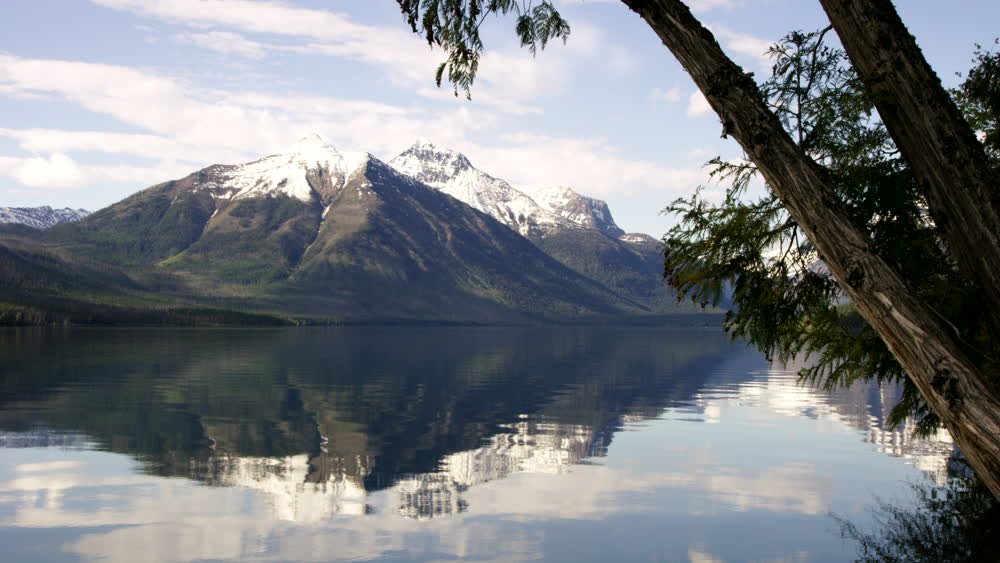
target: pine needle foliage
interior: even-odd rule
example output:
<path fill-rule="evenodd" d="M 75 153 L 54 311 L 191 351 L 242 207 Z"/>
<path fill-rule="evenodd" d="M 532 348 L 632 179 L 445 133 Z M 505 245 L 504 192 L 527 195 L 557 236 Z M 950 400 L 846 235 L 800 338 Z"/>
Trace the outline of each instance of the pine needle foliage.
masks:
<path fill-rule="evenodd" d="M 747 158 L 728 162 L 717 157 L 708 163 L 713 178 L 728 185 L 722 203 L 711 202 L 700 189 L 692 197 L 675 200 L 664 212 L 679 215 L 680 222 L 665 236 L 665 276 L 680 298 L 688 297 L 702 304 L 717 305 L 729 289 L 733 309 L 726 314 L 725 327 L 734 337 L 745 338 L 763 350 L 769 359 L 785 363 L 808 356 L 808 366 L 799 372 L 802 379 L 832 389 L 862 379 L 882 382 L 903 381 L 905 394 L 889 418 L 894 426 L 910 415 L 918 420 L 917 433 L 931 433 L 940 423 L 876 332 L 862 319 L 824 265 L 822 258 L 769 186 L 759 187 L 757 168 Z M 857 226 L 865 231 L 881 256 L 896 267 L 956 333 L 970 355 L 983 364 L 994 362 L 983 351 L 997 348 L 982 309 L 982 293 L 960 276 L 935 225 L 927 216 L 925 203 L 905 161 L 900 156 L 843 51 L 824 43 L 829 28 L 809 33 L 792 32 L 768 50 L 773 62 L 771 77 L 761 86 L 762 95 L 803 152 L 822 168 L 837 197 Z"/>
<path fill-rule="evenodd" d="M 982 46 L 977 44 L 973 59 L 974 66 L 965 74 L 963 82 L 950 92 L 965 115 L 973 130 L 979 132 L 989 155 L 996 160 L 1000 160 L 1000 86 L 1000 38 L 994 40 L 994 50 L 986 51 Z"/>
<path fill-rule="evenodd" d="M 443 48 L 447 58 L 438 66 L 435 77 L 436 82 L 439 87 L 445 77 L 453 86 L 456 97 L 462 91 L 467 98 L 471 98 L 471 90 L 484 47 L 480 35 L 480 28 L 489 16 L 513 15 L 515 19 L 515 31 L 523 47 L 527 47 L 534 56 L 538 49 L 544 49 L 551 39 L 568 40 L 570 27 L 550 0 L 397 0 L 404 18 L 412 31 L 424 37 L 429 45 Z"/>

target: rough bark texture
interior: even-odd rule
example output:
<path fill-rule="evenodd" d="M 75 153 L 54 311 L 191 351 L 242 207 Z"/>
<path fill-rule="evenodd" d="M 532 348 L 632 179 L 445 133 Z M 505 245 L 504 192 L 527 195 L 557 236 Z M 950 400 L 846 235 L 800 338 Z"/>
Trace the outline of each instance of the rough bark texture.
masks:
<path fill-rule="evenodd" d="M 987 155 L 958 109 L 925 59 L 914 38 L 906 29 L 891 2 L 884 0 L 820 0 L 852 63 L 862 79 L 895 143 L 911 166 L 928 203 L 930 214 L 945 236 L 950 251 L 964 276 L 977 282 L 987 293 L 995 326 L 1000 329 L 1000 234 L 997 199 L 1000 184 L 991 172 Z"/>
<path fill-rule="evenodd" d="M 950 432 L 978 474 L 1000 499 L 1000 399 L 987 378 L 966 356 L 934 314 L 900 275 L 876 253 L 865 234 L 850 221 L 849 216 L 824 179 L 824 170 L 802 153 L 766 106 L 753 79 L 725 55 L 710 32 L 695 19 L 685 5 L 677 0 L 622 0 L 630 8 L 640 15 L 684 66 L 722 120 L 725 134 L 732 135 L 742 146 L 795 219 L 812 240 L 833 273 L 867 321 L 876 329 Z"/>

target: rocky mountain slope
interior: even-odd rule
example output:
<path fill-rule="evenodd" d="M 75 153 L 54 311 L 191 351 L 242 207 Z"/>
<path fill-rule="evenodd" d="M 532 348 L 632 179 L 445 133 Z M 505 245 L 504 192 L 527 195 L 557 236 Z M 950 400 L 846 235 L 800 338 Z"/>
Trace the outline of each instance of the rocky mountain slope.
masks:
<path fill-rule="evenodd" d="M 64 208 L 60 209 L 54 209 L 49 206 L 39 207 L 0 207 L 0 224 L 20 224 L 39 229 L 46 229 L 60 224 L 79 220 L 88 216 L 91 212 L 81 209 Z"/>
<path fill-rule="evenodd" d="M 406 320 L 418 321 L 499 322 L 643 313 L 644 307 L 565 266 L 492 217 L 404 175 L 367 153 L 341 153 L 316 136 L 304 139 L 286 151 L 247 164 L 211 166 L 178 180 L 153 186 L 77 222 L 61 225 L 40 234 L 36 240 L 54 261 L 67 257 L 119 269 L 147 292 L 139 297 L 189 304 L 351 321 Z"/>
<path fill-rule="evenodd" d="M 422 139 L 389 162 L 392 167 L 404 174 L 470 205 L 476 209 L 488 214 L 527 238 L 539 236 L 554 229 L 569 227 L 572 222 L 553 211 L 542 207 L 534 199 L 503 180 L 492 176 L 474 167 L 466 156 L 454 151 L 436 146 L 428 141 Z"/>
<path fill-rule="evenodd" d="M 642 233 L 626 233 L 615 222 L 606 202 L 582 195 L 565 186 L 553 187 L 515 186 L 474 167 L 465 155 L 424 140 L 419 141 L 390 161 L 390 165 L 407 175 L 454 197 L 492 216 L 529 239 L 545 252 L 580 274 L 596 280 L 623 296 L 659 313 L 696 310 L 691 304 L 677 302 L 662 282 L 663 260 L 659 242 Z"/>

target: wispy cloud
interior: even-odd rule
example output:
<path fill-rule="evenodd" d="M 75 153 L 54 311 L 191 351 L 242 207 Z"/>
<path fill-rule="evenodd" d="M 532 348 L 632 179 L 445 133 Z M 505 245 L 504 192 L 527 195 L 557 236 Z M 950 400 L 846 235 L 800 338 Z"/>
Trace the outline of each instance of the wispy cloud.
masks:
<path fill-rule="evenodd" d="M 735 53 L 751 58 L 755 61 L 759 68 L 766 69 L 770 68 L 771 62 L 766 52 L 775 41 L 736 31 L 720 25 L 710 25 L 709 27 L 713 34 L 723 42 L 726 50 Z"/>
<path fill-rule="evenodd" d="M 570 138 L 521 133 L 501 136 L 504 145 L 472 147 L 468 152 L 473 155 L 475 166 L 517 184 L 568 185 L 583 193 L 600 196 L 658 193 L 665 202 L 691 190 L 708 179 L 701 167 L 681 168 L 663 166 L 654 162 L 633 158 L 618 151 L 603 138 Z"/>
<path fill-rule="evenodd" d="M 316 96 L 281 96 L 263 93 L 203 90 L 169 77 L 127 67 L 71 61 L 29 59 L 0 55 L 0 85 L 18 92 L 45 94 L 75 103 L 92 112 L 107 115 L 165 138 L 182 147 L 213 147 L 221 156 L 273 149 L 320 127 L 339 128 L 354 120 L 390 117 L 406 118 L 410 109 L 369 101 Z M 81 142 L 84 136 L 63 137 L 63 142 Z M 43 136 L 36 132 L 29 136 L 37 143 Z M 128 149 L 127 143 L 111 143 L 112 146 Z M 144 152 L 145 143 L 139 142 L 135 151 Z M 86 139 L 97 139 L 92 134 Z"/>
<path fill-rule="evenodd" d="M 255 58 L 262 58 L 266 53 L 268 46 L 264 44 L 251 40 L 242 35 L 236 33 L 220 31 L 212 31 L 204 33 L 185 33 L 174 36 L 180 41 L 190 43 L 198 46 L 225 54 L 232 54 Z"/>
<path fill-rule="evenodd" d="M 686 192 L 705 180 L 699 168 L 670 168 L 620 154 L 603 139 L 533 135 L 526 133 L 502 136 L 487 147 L 469 141 L 472 136 L 487 132 L 495 136 L 498 125 L 497 113 L 467 105 L 444 111 L 317 96 L 286 96 L 267 93 L 198 89 L 165 76 L 120 66 L 0 56 L 0 84 L 16 90 L 54 96 L 146 131 L 139 133 L 0 128 L 0 136 L 14 139 L 30 156 L 5 158 L 0 173 L 29 186 L 50 187 L 82 185 L 95 181 L 130 182 L 141 186 L 183 175 L 209 164 L 243 162 L 281 148 L 303 135 L 316 130 L 342 148 L 367 150 L 388 159 L 405 148 L 415 137 L 426 136 L 466 152 L 485 169 L 520 184 L 567 184 L 584 193 L 598 195 L 659 192 L 665 200 Z M 99 166 L 76 161 L 73 154 L 91 151 L 130 155 L 153 161 L 147 166 Z M 666 91 L 660 97 L 677 100 L 680 92 Z"/>
<path fill-rule="evenodd" d="M 696 90 L 688 97 L 688 104 L 686 112 L 689 117 L 704 117 L 712 114 L 712 108 L 700 90 Z"/>
<path fill-rule="evenodd" d="M 656 87 L 650 92 L 649 97 L 650 101 L 653 102 L 654 107 L 661 103 L 670 104 L 674 104 L 678 102 L 682 99 L 683 94 L 680 88 L 674 87 L 666 90 Z"/>
<path fill-rule="evenodd" d="M 214 51 L 260 58 L 270 51 L 350 59 L 380 68 L 390 82 L 403 86 L 420 96 L 439 101 L 452 96 L 449 88 L 432 88 L 435 70 L 445 57 L 440 50 L 433 49 L 403 26 L 375 26 L 356 23 L 348 16 L 335 11 L 302 8 L 274 2 L 241 0 L 161 0 L 153 3 L 142 0 L 91 0 L 98 5 L 200 30 L 178 34 L 178 38 Z M 610 42 L 598 27 L 582 22 L 574 26 L 572 39 L 567 45 L 550 48 L 536 58 L 523 49 L 487 50 L 481 59 L 473 95 L 476 102 L 502 112 L 522 115 L 543 111 L 535 102 L 540 96 L 556 94 L 565 90 L 575 61 L 585 57 L 592 66 L 597 61 L 610 72 L 625 73 L 638 69 L 638 62 L 632 54 Z M 284 37 L 284 42 L 260 41 L 245 34 L 265 34 Z M 202 31 L 215 26 L 226 30 Z"/>
<path fill-rule="evenodd" d="M 358 24 L 345 15 L 334 11 L 301 8 L 273 2 L 240 0 L 163 0 L 153 3 L 137 0 L 91 0 L 99 5 L 194 28 L 223 27 L 231 30 L 183 33 L 179 38 L 208 49 L 257 57 L 272 51 L 343 58 L 360 61 L 381 68 L 390 81 L 417 89 L 418 95 L 427 95 L 435 91 L 430 87 L 437 66 L 444 58 L 443 52 L 433 49 L 403 26 L 383 27 Z M 535 59 L 522 50 L 510 53 L 492 51 L 485 53 L 481 61 L 474 94 L 479 103 L 514 113 L 538 113 L 540 108 L 524 103 L 544 92 L 556 91 L 565 83 L 567 73 L 564 60 L 552 57 Z M 256 41 L 242 33 L 263 33 L 283 36 L 290 42 L 282 43 Z M 628 68 L 632 62 L 625 53 L 612 59 L 608 64 L 619 69 Z M 585 29 L 580 42 L 586 50 L 587 36 Z"/>
<path fill-rule="evenodd" d="M 720 8 L 733 8 L 738 3 L 734 0 L 687 0 L 687 2 L 693 11 L 697 13 L 709 11 Z"/>
<path fill-rule="evenodd" d="M 198 163 L 204 160 L 206 147 L 197 145 L 184 144 L 171 137 L 160 135 L 119 133 L 96 131 L 70 131 L 55 129 L 12 129 L 0 128 L 0 136 L 14 139 L 22 149 L 33 154 L 44 154 L 93 151 L 114 154 L 132 155 L 142 158 L 157 160 L 167 160 L 191 163 Z M 221 162 L 236 162 L 246 157 L 247 153 L 243 151 L 230 151 L 215 149 L 213 156 Z"/>
<path fill-rule="evenodd" d="M 104 165 L 84 164 L 61 152 L 57 152 L 44 156 L 20 157 L 0 157 L 0 176 L 7 176 L 26 186 L 43 189 L 61 189 L 76 188 L 97 183 L 137 183 L 141 185 L 155 183 L 179 177 L 191 171 L 186 167 L 175 162 L 164 161 L 152 166 Z"/>

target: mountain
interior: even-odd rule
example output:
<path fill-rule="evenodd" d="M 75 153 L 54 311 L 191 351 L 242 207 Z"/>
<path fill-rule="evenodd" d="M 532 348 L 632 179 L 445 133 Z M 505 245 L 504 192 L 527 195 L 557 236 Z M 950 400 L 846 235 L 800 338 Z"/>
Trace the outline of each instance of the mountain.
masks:
<path fill-rule="evenodd" d="M 388 321 L 513 322 L 644 313 L 643 306 L 570 269 L 491 216 L 401 173 L 368 153 L 341 153 L 314 135 L 277 154 L 243 165 L 214 165 L 177 180 L 153 186 L 77 222 L 60 225 L 34 236 L 31 260 L 53 265 L 26 285 L 0 261 L 0 280 L 8 283 L 21 299 L 38 299 L 47 279 L 66 269 L 66 262 L 96 264 L 98 272 L 120 272 L 130 282 L 111 285 L 102 300 L 123 301 L 110 295 L 126 293 L 131 301 L 151 307 L 213 307 L 310 319 L 355 322 Z M 30 245 L 24 232 L 0 238 L 4 246 Z M 59 296 L 74 292 L 64 286 Z"/>
<path fill-rule="evenodd" d="M 55 209 L 47 206 L 22 208 L 14 207 L 0 207 L 0 224 L 10 223 L 20 224 L 39 229 L 46 229 L 60 224 L 79 220 L 88 216 L 91 212 L 81 209 L 73 209 L 69 208 Z"/>
<path fill-rule="evenodd" d="M 544 209 L 556 214 L 566 220 L 571 224 L 597 230 L 613 238 L 618 238 L 626 233 L 614 222 L 606 202 L 579 194 L 566 186 L 545 187 L 521 186 L 521 190 L 528 195 Z"/>
<path fill-rule="evenodd" d="M 541 206 L 531 197 L 502 180 L 473 167 L 466 156 L 454 151 L 438 147 L 426 140 L 421 139 L 389 162 L 394 169 L 414 179 L 460 200 L 498 220 L 526 237 L 533 238 L 555 229 L 568 227 L 573 224 L 569 219 Z"/>
<path fill-rule="evenodd" d="M 578 273 L 598 281 L 628 299 L 658 313 L 696 311 L 694 304 L 678 303 L 662 282 L 663 258 L 659 243 L 650 236 L 639 233 L 627 233 L 616 224 L 606 202 L 582 195 L 565 186 L 553 187 L 515 186 L 474 167 L 466 156 L 450 149 L 439 147 L 426 140 L 419 140 L 388 163 L 398 171 L 465 202 L 477 209 L 492 216 L 529 239 L 545 252 Z"/>

